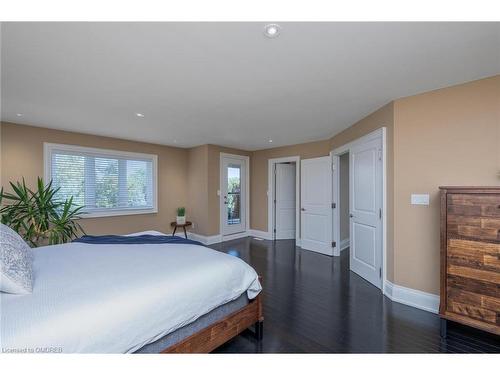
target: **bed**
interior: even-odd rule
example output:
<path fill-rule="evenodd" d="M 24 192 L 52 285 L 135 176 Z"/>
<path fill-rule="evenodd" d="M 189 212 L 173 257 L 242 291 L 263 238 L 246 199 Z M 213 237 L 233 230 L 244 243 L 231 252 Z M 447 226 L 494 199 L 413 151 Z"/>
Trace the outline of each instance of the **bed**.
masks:
<path fill-rule="evenodd" d="M 104 244 L 71 243 L 34 249 L 33 269 L 35 276 L 33 293 L 28 295 L 0 294 L 0 344 L 3 352 L 122 353 L 198 353 L 209 352 L 253 325 L 258 339 L 262 336 L 262 307 L 260 297 L 261 285 L 255 270 L 240 259 L 196 244 Z M 158 232 L 141 232 L 131 236 L 145 234 L 164 235 Z"/>

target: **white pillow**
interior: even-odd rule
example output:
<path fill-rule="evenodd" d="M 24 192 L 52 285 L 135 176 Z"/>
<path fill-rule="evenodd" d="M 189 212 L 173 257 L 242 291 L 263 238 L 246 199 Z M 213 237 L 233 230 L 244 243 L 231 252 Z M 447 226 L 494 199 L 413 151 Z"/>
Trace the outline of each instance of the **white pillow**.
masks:
<path fill-rule="evenodd" d="M 15 294 L 28 294 L 32 292 L 33 278 L 32 264 L 33 258 L 32 250 L 20 236 L 15 231 L 3 224 L 0 224 L 0 291 Z"/>

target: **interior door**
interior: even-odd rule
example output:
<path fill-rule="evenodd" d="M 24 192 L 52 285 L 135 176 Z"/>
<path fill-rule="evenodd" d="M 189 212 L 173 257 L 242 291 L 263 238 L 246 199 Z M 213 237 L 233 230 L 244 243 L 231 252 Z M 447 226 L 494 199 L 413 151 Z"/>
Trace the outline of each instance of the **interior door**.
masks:
<path fill-rule="evenodd" d="M 275 237 L 277 239 L 295 239 L 296 229 L 296 166 L 292 163 L 280 163 L 275 165 L 275 228 L 276 232 Z"/>
<path fill-rule="evenodd" d="M 305 249 L 314 251 L 329 255 L 333 255 L 332 241 L 332 166 L 330 156 L 311 159 L 306 159 L 301 161 L 301 247 Z"/>
<path fill-rule="evenodd" d="M 377 139 L 355 145 L 350 150 L 350 241 L 350 266 L 351 270 L 381 289 L 382 281 L 382 166 L 381 155 L 382 143 L 381 139 Z"/>
<path fill-rule="evenodd" d="M 222 217 L 222 235 L 230 235 L 246 231 L 246 172 L 246 160 L 224 156 L 222 159 L 222 185 L 221 189 L 222 199 L 221 213 Z"/>

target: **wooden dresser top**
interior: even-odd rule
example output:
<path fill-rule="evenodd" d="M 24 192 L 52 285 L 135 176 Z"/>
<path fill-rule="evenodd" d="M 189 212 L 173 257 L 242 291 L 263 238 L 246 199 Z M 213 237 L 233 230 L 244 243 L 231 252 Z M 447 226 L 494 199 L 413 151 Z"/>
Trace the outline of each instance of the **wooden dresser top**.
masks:
<path fill-rule="evenodd" d="M 440 186 L 439 189 L 456 193 L 460 192 L 461 193 L 500 193 L 500 186 Z"/>

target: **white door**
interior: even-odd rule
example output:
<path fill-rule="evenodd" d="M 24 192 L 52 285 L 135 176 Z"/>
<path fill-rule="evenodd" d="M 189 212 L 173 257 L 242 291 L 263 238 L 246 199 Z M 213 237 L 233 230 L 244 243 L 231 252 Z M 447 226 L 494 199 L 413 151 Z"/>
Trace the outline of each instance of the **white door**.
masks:
<path fill-rule="evenodd" d="M 382 142 L 380 138 L 355 145 L 350 149 L 350 227 L 350 269 L 380 289 L 382 284 L 382 206 Z"/>
<path fill-rule="evenodd" d="M 292 163 L 280 163 L 275 165 L 275 234 L 275 239 L 295 239 L 296 229 L 296 174 L 296 166 Z"/>
<path fill-rule="evenodd" d="M 301 247 L 305 249 L 314 251 L 329 255 L 333 255 L 332 241 L 332 167 L 330 156 L 311 159 L 306 159 L 301 161 Z"/>
<path fill-rule="evenodd" d="M 222 178 L 221 195 L 222 235 L 230 235 L 246 231 L 246 173 L 246 160 L 237 158 L 223 156 L 222 159 Z"/>

